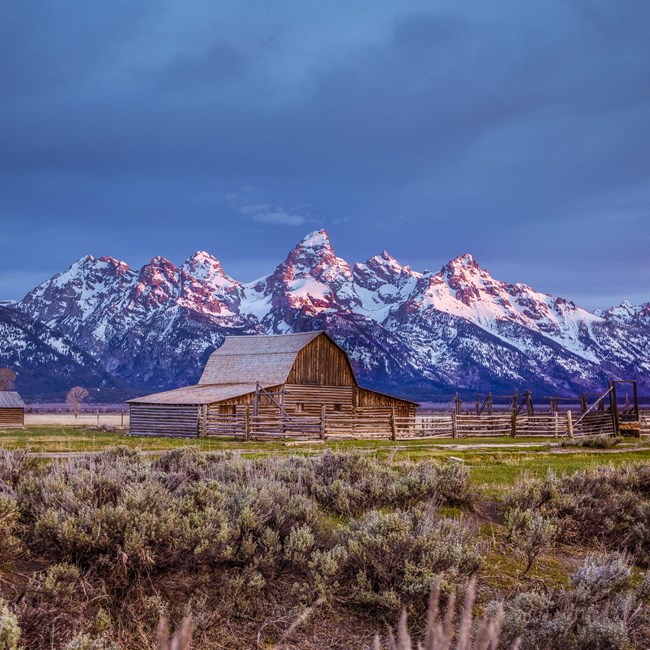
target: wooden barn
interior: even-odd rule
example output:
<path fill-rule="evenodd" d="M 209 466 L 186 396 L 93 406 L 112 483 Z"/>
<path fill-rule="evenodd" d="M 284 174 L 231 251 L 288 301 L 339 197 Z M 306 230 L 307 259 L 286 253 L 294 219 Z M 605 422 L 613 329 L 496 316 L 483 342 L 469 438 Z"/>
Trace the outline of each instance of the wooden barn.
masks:
<path fill-rule="evenodd" d="M 130 400 L 130 433 L 137 435 L 164 435 L 187 436 L 218 435 L 250 437 L 297 435 L 319 438 L 336 433 L 351 435 L 406 435 L 414 431 L 416 403 L 364 388 L 359 385 L 347 354 L 323 331 L 295 334 L 227 337 L 223 345 L 210 356 L 198 385 L 181 388 Z"/>
<path fill-rule="evenodd" d="M 24 413 L 25 405 L 22 399 L 18 393 L 14 391 L 0 391 L 0 428 L 13 427 L 24 427 Z"/>

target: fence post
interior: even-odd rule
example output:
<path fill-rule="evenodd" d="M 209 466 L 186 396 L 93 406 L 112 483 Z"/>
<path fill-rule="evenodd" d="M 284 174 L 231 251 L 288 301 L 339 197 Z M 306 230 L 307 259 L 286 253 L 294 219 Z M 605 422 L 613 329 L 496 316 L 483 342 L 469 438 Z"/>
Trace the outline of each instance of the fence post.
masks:
<path fill-rule="evenodd" d="M 554 420 L 554 436 L 557 437 L 559 433 L 559 417 L 557 411 L 553 414 Z"/>
<path fill-rule="evenodd" d="M 250 441 L 251 436 L 250 405 L 246 404 L 245 407 L 245 411 L 244 415 L 245 419 L 245 440 L 246 442 Z"/>
<path fill-rule="evenodd" d="M 395 441 L 396 439 L 396 422 L 395 409 L 393 406 L 391 409 L 390 419 L 391 433 L 391 440 Z"/>
<path fill-rule="evenodd" d="M 516 423 L 518 403 L 518 391 L 515 391 L 513 398 L 512 405 L 511 428 L 511 434 L 514 438 L 516 435 Z"/>
<path fill-rule="evenodd" d="M 487 394 L 487 412 L 489 416 L 491 416 L 493 412 L 493 396 L 491 392 Z"/>
<path fill-rule="evenodd" d="M 480 396 L 478 393 L 476 396 L 476 401 L 475 405 L 476 415 L 479 415 L 480 413 Z"/>
<path fill-rule="evenodd" d="M 611 388 L 610 393 L 610 402 L 612 411 L 612 415 L 613 435 L 618 437 L 619 433 L 618 429 L 619 421 L 618 406 L 616 390 L 616 381 L 611 381 L 610 384 Z"/>
<path fill-rule="evenodd" d="M 207 405 L 201 405 L 199 412 L 199 419 L 200 417 L 199 426 L 199 437 L 205 437 L 207 433 L 207 409 L 208 409 Z"/>
<path fill-rule="evenodd" d="M 322 440 L 325 440 L 326 432 L 326 408 L 324 404 L 321 407 L 321 413 L 320 432 L 320 436 L 318 437 Z"/>
<path fill-rule="evenodd" d="M 526 401 L 527 415 L 529 416 L 533 416 L 534 414 L 534 408 L 532 398 L 532 394 L 530 390 L 526 390 Z"/>
<path fill-rule="evenodd" d="M 459 396 L 456 392 L 455 399 L 455 410 L 458 415 L 461 413 L 462 405 L 462 401 Z"/>
<path fill-rule="evenodd" d="M 568 434 L 569 438 L 573 438 L 574 433 L 573 432 L 573 423 L 571 410 L 567 410 L 567 426 Z"/>
<path fill-rule="evenodd" d="M 124 410 L 122 410 L 121 413 L 121 424 L 120 428 L 123 429 L 124 429 Z"/>
<path fill-rule="evenodd" d="M 99 410 L 97 407 L 96 411 L 97 425 L 97 427 L 99 427 Z"/>
<path fill-rule="evenodd" d="M 457 420 L 457 415 L 454 411 L 452 414 L 452 436 L 454 439 L 458 437 Z"/>

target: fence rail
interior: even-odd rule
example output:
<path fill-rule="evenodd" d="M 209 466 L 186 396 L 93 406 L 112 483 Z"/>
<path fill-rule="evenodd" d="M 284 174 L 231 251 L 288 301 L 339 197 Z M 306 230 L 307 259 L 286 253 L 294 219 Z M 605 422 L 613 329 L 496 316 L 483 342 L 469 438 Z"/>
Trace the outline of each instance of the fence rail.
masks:
<path fill-rule="evenodd" d="M 372 413 L 366 412 L 350 414 L 323 413 L 319 416 L 309 415 L 301 416 L 261 415 L 255 416 L 248 412 L 228 415 L 210 412 L 201 435 L 235 437 L 244 439 L 278 437 L 309 439 L 342 438 L 449 438 L 527 436 L 561 437 L 566 436 L 577 437 L 604 434 L 613 435 L 615 432 L 611 414 L 598 410 L 574 420 L 571 412 L 533 415 L 510 413 L 486 415 L 462 414 L 421 414 L 414 418 L 400 417 L 392 413 Z"/>

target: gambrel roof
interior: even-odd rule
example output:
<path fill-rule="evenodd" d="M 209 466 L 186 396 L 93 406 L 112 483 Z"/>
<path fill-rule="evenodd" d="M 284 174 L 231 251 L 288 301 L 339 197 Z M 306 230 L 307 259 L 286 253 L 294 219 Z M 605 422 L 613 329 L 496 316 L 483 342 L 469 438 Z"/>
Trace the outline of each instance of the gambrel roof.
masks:
<path fill-rule="evenodd" d="M 224 344 L 211 355 L 198 384 L 246 383 L 276 385 L 285 383 L 299 352 L 312 341 L 322 334 L 327 336 L 321 331 L 303 333 L 275 335 L 238 336 L 226 337 Z"/>

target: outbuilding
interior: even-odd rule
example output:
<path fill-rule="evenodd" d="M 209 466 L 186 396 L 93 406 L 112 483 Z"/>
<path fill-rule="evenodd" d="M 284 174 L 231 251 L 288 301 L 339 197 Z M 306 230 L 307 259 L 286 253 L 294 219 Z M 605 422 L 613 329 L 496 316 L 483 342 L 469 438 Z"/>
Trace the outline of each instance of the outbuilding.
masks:
<path fill-rule="evenodd" d="M 24 413 L 25 405 L 22 399 L 18 393 L 14 391 L 0 391 L 0 428 L 15 427 L 24 427 Z"/>
<path fill-rule="evenodd" d="M 233 435 L 248 439 L 254 437 L 298 435 L 324 438 L 326 434 L 373 435 L 405 435 L 414 430 L 417 403 L 361 387 L 358 382 L 348 356 L 327 333 L 313 332 L 279 335 L 231 336 L 210 356 L 198 384 L 130 400 L 130 432 L 135 435 L 174 435 L 178 436 Z"/>

